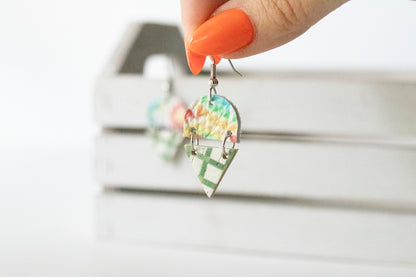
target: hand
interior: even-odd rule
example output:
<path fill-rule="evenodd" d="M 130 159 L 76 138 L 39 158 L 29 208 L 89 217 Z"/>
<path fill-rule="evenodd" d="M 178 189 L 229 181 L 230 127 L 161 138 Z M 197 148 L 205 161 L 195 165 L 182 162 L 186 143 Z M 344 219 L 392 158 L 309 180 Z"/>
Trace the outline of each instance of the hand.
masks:
<path fill-rule="evenodd" d="M 220 61 L 219 57 L 226 58 L 242 58 L 263 52 L 280 46 L 292 40 L 300 35 L 326 15 L 349 0 L 228 0 L 181 0 L 182 16 L 182 22 L 185 39 L 185 44 L 189 66 L 193 74 L 197 74 L 201 71 L 207 56 L 215 56 L 216 63 Z"/>

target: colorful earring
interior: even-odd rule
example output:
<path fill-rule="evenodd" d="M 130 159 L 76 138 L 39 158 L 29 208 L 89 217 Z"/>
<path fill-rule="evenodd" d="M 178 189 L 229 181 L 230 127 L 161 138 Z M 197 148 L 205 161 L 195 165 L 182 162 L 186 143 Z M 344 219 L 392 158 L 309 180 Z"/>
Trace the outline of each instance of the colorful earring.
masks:
<path fill-rule="evenodd" d="M 218 186 L 238 151 L 235 147 L 236 143 L 240 141 L 240 136 L 241 120 L 237 108 L 226 98 L 217 94 L 216 89 L 218 82 L 216 75 L 216 66 L 214 58 L 212 57 L 210 85 L 209 95 L 204 96 L 192 104 L 190 108 L 186 111 L 184 118 L 184 128 L 183 126 L 184 137 L 190 138 L 190 143 L 185 145 L 185 152 L 191 163 L 208 197 L 213 197 Z M 217 147 L 200 145 L 200 139 L 206 139 L 222 141 L 222 147 Z M 232 144 L 231 148 L 225 147 L 228 139 Z"/>
<path fill-rule="evenodd" d="M 152 139 L 155 151 L 164 161 L 169 161 L 173 160 L 177 153 L 179 148 L 182 144 L 184 139 L 182 133 L 183 123 L 183 119 L 186 109 L 185 103 L 177 97 L 173 95 L 173 87 L 172 80 L 169 80 L 164 89 L 166 94 L 160 99 L 158 99 L 150 104 L 147 110 L 147 118 L 149 127 L 148 129 L 148 133 Z"/>

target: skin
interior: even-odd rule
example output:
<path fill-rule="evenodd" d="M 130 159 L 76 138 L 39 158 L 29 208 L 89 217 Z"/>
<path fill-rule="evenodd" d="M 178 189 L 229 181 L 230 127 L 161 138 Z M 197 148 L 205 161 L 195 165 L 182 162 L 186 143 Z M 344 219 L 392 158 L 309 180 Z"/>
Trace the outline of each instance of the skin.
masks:
<path fill-rule="evenodd" d="M 223 0 L 181 0 L 182 22 L 185 39 L 185 46 L 189 45 L 193 33 L 195 29 L 211 17 L 216 15 L 226 10 L 234 8 L 240 8 L 249 16 L 255 31 L 255 36 L 252 43 L 236 52 L 222 56 L 220 57 L 232 59 L 241 58 L 257 54 L 280 46 L 294 39 L 302 34 L 322 18 L 349 0 L 231 0 L 227 1 Z"/>

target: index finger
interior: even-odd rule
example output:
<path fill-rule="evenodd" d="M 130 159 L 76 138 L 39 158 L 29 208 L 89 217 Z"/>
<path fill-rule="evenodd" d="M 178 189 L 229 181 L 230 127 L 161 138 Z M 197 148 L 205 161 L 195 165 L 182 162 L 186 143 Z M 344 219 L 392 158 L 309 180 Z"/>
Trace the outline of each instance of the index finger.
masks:
<path fill-rule="evenodd" d="M 207 0 L 209 1 L 203 0 L 204 1 L 198 0 L 181 0 L 181 6 L 182 24 L 184 33 L 185 41 L 189 41 L 194 31 L 198 27 L 208 19 L 209 19 L 211 15 L 216 9 L 228 0 Z"/>
<path fill-rule="evenodd" d="M 184 33 L 186 53 L 190 69 L 193 74 L 198 74 L 202 69 L 204 65 L 206 57 L 192 52 L 189 49 L 189 45 L 194 31 L 197 28 L 208 19 L 216 9 L 228 0 L 181 0 L 181 4 L 182 24 Z M 220 61 L 220 57 L 215 57 L 215 63 L 218 63 Z"/>

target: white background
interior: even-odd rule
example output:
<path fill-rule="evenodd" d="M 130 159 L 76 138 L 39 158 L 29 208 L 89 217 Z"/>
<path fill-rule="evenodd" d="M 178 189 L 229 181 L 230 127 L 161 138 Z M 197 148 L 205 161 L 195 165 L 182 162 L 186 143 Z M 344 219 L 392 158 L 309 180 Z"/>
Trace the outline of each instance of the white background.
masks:
<path fill-rule="evenodd" d="M 328 263 L 324 260 L 319 263 L 282 258 L 277 259 L 249 256 L 138 247 L 128 242 L 115 242 L 98 239 L 96 232 L 96 198 L 107 194 L 97 191 L 95 179 L 92 175 L 90 146 L 97 129 L 92 118 L 92 93 L 95 81 L 129 21 L 180 23 L 179 1 L 167 0 L 162 1 L 124 0 L 113 1 L 99 0 L 0 0 L 0 276 L 187 276 L 243 276 L 241 272 L 255 276 L 260 268 L 271 276 L 277 276 L 276 272 L 288 276 L 357 276 L 360 271 L 366 276 L 413 276 L 412 269 L 383 267 Z M 264 54 L 233 62 L 238 69 L 308 70 L 357 69 L 403 71 L 416 70 L 416 2 L 404 0 L 353 0 L 320 22 L 304 35 L 287 45 Z"/>
<path fill-rule="evenodd" d="M 179 1 L 156 1 L 122 0 L 117 1 L 79 0 L 66 1 L 46 0 L 0 0 L 0 146 L 7 147 L 13 144 L 21 147 L 32 145 L 84 145 L 89 143 L 94 132 L 91 108 L 94 79 L 99 73 L 128 23 L 132 21 L 146 21 L 176 23 L 180 23 L 180 12 Z M 348 3 L 320 22 L 300 38 L 280 48 L 257 56 L 235 61 L 236 66 L 241 70 L 248 69 L 330 69 L 415 70 L 416 66 L 416 2 L 404 0 L 355 0 Z"/>

